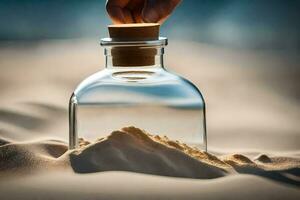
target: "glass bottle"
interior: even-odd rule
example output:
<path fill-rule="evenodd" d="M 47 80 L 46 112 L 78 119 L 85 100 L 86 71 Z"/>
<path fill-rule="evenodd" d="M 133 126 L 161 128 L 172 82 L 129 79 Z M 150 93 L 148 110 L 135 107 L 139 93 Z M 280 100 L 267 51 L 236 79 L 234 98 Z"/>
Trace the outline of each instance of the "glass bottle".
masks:
<path fill-rule="evenodd" d="M 71 96 L 69 106 L 69 145 L 70 149 L 78 147 L 78 139 L 83 138 L 89 141 L 94 141 L 99 138 L 104 137 L 113 131 L 128 126 L 134 126 L 142 129 L 151 134 L 166 136 L 173 140 L 178 140 L 187 144 L 195 146 L 203 150 L 207 151 L 206 132 L 205 105 L 203 97 L 197 87 L 184 78 L 170 72 L 165 69 L 163 61 L 164 48 L 167 44 L 167 38 L 160 37 L 155 40 L 123 41 L 115 41 L 110 38 L 105 38 L 101 40 L 101 45 L 104 49 L 106 59 L 105 68 L 85 79 L 76 89 Z M 140 65 L 139 60 L 147 60 L 145 65 Z M 133 57 L 122 62 L 122 58 L 128 58 L 129 55 Z"/>

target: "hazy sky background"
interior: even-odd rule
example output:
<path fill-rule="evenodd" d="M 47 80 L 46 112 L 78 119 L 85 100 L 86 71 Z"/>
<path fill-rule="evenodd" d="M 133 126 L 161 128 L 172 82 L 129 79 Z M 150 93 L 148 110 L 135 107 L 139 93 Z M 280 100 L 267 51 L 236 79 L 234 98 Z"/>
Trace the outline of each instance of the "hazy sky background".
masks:
<path fill-rule="evenodd" d="M 236 48 L 300 50 L 300 0 L 190 0 L 184 0 L 181 4 L 170 18 L 162 27 L 161 35 L 174 39 L 191 40 L 212 44 Z M 105 10 L 105 0 L 0 0 L 0 40 L 28 40 L 56 38 L 77 38 L 86 37 L 99 38 L 107 36 L 106 27 L 110 22 Z"/>

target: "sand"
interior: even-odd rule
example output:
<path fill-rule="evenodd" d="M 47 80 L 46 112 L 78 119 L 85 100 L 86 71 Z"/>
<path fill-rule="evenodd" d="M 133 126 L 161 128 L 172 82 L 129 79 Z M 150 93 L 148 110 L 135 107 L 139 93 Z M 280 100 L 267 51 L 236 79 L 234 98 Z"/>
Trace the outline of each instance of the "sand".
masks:
<path fill-rule="evenodd" d="M 236 173 L 257 174 L 271 178 L 278 179 L 291 184 L 300 185 L 296 177 L 300 172 L 300 159 L 296 158 L 282 157 L 270 157 L 266 155 L 261 155 L 252 160 L 245 156 L 240 154 L 224 155 L 219 157 L 177 141 L 171 140 L 165 136 L 152 135 L 141 129 L 132 126 L 130 127 L 125 127 L 120 130 L 112 132 L 111 134 L 92 143 L 81 139 L 79 149 L 68 150 L 67 145 L 61 141 L 39 141 L 28 143 L 13 143 L 3 140 L 0 149 L 0 175 L 5 176 L 25 173 L 34 173 L 45 170 L 57 170 L 61 168 L 70 170 L 71 168 L 76 173 L 89 173 L 109 171 L 127 171 L 164 176 L 189 178 L 198 179 L 210 179 L 217 178 Z"/>
<path fill-rule="evenodd" d="M 91 188 L 86 189 L 91 190 L 101 179 L 98 180 L 94 178 L 103 176 L 107 178 L 115 177 L 117 182 L 122 181 L 120 176 L 129 176 L 124 171 L 137 173 L 155 175 L 154 180 L 159 176 L 164 177 L 190 178 L 191 187 L 188 191 L 192 189 L 196 179 L 206 180 L 216 179 L 227 176 L 231 176 L 236 177 L 237 174 L 251 174 L 271 180 L 275 182 L 290 186 L 290 191 L 289 198 L 294 199 L 300 196 L 299 190 L 295 188 L 300 187 L 300 159 L 287 157 L 270 157 L 266 155 L 261 155 L 252 160 L 244 155 L 238 154 L 226 155 L 217 157 L 211 154 L 189 146 L 178 141 L 173 141 L 165 137 L 150 134 L 143 130 L 133 127 L 126 127 L 121 130 L 112 132 L 110 135 L 95 142 L 88 142 L 81 139 L 80 146 L 78 149 L 68 150 L 65 143 L 58 141 L 39 141 L 28 143 L 13 143 L 3 140 L 0 149 L 0 176 L 2 180 L 11 177 L 15 177 L 15 180 L 0 183 L 1 187 L 0 191 L 6 199 L 17 197 L 25 192 L 27 198 L 37 197 L 35 192 L 31 192 L 25 187 L 38 187 L 38 196 L 43 196 L 43 190 L 53 191 L 51 198 L 66 198 L 62 191 L 66 192 L 70 199 L 78 199 L 81 195 L 75 196 L 69 184 L 79 187 L 82 181 L 86 182 L 85 178 L 78 178 L 78 174 L 88 174 L 88 179 L 94 175 L 93 182 L 89 182 Z M 6 191 L 13 190 L 6 185 L 13 187 L 17 186 L 23 188 L 20 193 L 14 194 Z M 61 187 L 58 192 L 54 189 L 53 181 Z M 235 181 L 245 178 L 244 175 L 237 178 L 228 178 Z M 118 192 L 120 188 L 110 185 L 116 190 L 110 189 L 110 191 Z M 110 174 L 100 175 L 107 172 L 116 172 L 110 176 Z M 140 175 L 133 174 L 134 178 L 140 179 Z M 270 188 L 271 181 L 264 180 Z M 58 183 L 59 176 L 65 179 Z M 176 185 L 177 180 L 174 181 L 166 180 Z M 16 179 L 24 184 L 15 183 Z M 131 184 L 131 178 L 129 178 L 127 183 Z M 171 196 L 174 196 L 173 191 L 170 191 Z M 263 194 L 264 198 L 270 194 Z M 57 177 L 54 181 L 51 176 Z M 146 180 L 150 178 L 144 175 Z M 51 183 L 44 183 L 48 180 Z M 284 197 L 282 194 L 277 197 Z M 191 195 L 195 198 L 195 193 Z M 34 186 L 32 183 L 39 184 Z"/>
<path fill-rule="evenodd" d="M 300 199 L 299 181 L 300 137 L 299 130 L 300 104 L 296 86 L 299 84 L 297 65 L 300 59 L 291 53 L 237 50 L 230 50 L 198 43 L 184 42 L 173 42 L 167 50 L 167 63 L 172 69 L 190 79 L 203 91 L 208 107 L 208 154 L 162 137 L 152 136 L 138 129 L 128 128 L 111 133 L 107 132 L 107 137 L 100 141 L 91 141 L 82 145 L 80 149 L 71 151 L 67 150 L 68 132 L 67 102 L 71 93 L 81 79 L 103 67 L 103 58 L 99 57 L 99 48 L 96 41 L 86 40 L 62 40 L 60 41 L 44 41 L 36 43 L 2 43 L 0 49 L 0 93 L 0 189 L 1 199 L 200 199 Z M 178 55 L 182 55 L 180 59 L 171 59 Z"/>

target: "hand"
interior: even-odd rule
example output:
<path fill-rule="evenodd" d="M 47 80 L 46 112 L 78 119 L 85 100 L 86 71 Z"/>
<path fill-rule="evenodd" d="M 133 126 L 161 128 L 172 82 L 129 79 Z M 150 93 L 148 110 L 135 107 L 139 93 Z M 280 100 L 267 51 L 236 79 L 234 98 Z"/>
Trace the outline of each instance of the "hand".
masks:
<path fill-rule="evenodd" d="M 106 5 L 106 9 L 114 24 L 138 23 L 158 23 L 162 24 L 172 12 L 175 8 L 182 0 L 107 0 Z"/>

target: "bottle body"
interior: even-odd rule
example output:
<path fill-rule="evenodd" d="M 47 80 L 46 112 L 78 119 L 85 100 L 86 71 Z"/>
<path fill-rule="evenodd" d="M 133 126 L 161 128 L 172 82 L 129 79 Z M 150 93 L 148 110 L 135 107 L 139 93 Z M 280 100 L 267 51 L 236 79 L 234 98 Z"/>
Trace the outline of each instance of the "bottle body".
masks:
<path fill-rule="evenodd" d="M 171 73 L 160 67 L 137 67 L 133 68 L 119 67 L 107 68 L 91 76 L 82 82 L 74 92 L 70 100 L 69 110 L 70 124 L 70 148 L 76 148 L 78 144 L 78 138 L 83 138 L 89 141 L 93 141 L 106 136 L 113 131 L 128 126 L 134 126 L 144 130 L 151 134 L 166 136 L 173 140 L 178 140 L 187 144 L 196 146 L 203 150 L 206 150 L 206 132 L 205 105 L 204 100 L 200 92 L 192 83 L 181 77 Z"/>
<path fill-rule="evenodd" d="M 142 129 L 151 134 L 162 136 L 166 136 L 172 140 L 178 140 L 187 144 L 195 146 L 203 150 L 207 150 L 206 129 L 205 104 L 202 95 L 198 89 L 189 81 L 179 76 L 165 70 L 163 63 L 164 46 L 167 45 L 167 38 L 160 38 L 156 40 L 122 41 L 115 41 L 110 38 L 105 38 L 101 40 L 101 45 L 105 47 L 106 66 L 104 70 L 94 74 L 83 81 L 75 90 L 71 97 L 69 105 L 69 137 L 70 150 L 78 146 L 79 137 L 92 142 L 106 136 L 115 130 L 119 130 L 124 127 L 133 126 Z"/>

